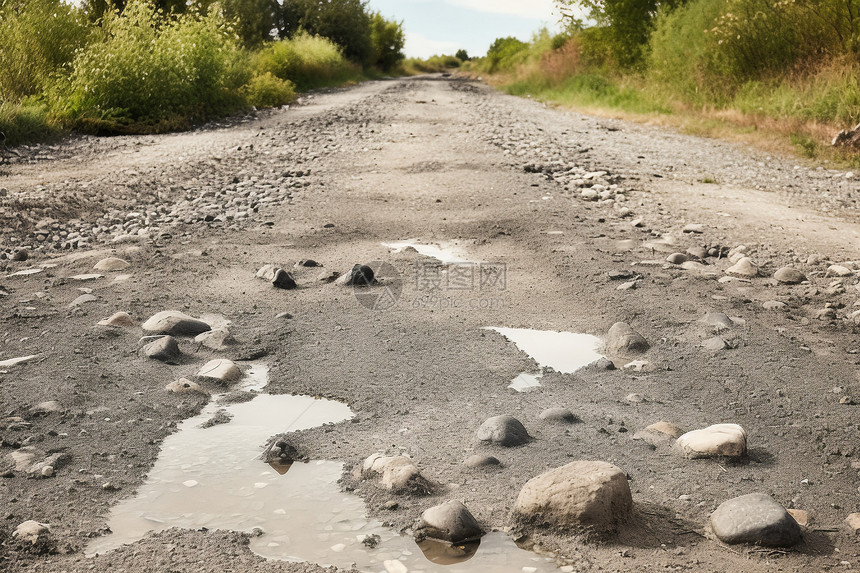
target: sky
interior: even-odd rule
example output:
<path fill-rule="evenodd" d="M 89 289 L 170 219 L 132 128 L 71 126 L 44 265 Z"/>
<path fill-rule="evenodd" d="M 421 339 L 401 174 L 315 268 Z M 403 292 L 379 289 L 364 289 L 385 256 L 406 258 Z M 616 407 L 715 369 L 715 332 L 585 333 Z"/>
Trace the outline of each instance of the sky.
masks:
<path fill-rule="evenodd" d="M 453 54 L 461 48 L 466 50 L 470 56 L 484 56 L 488 48 L 496 38 L 512 36 L 528 42 L 534 32 L 545 26 L 556 32 L 559 17 L 552 0 L 369 0 L 368 10 L 379 12 L 388 20 L 402 21 L 406 37 L 405 53 L 407 57 L 425 58 L 437 54 Z"/>

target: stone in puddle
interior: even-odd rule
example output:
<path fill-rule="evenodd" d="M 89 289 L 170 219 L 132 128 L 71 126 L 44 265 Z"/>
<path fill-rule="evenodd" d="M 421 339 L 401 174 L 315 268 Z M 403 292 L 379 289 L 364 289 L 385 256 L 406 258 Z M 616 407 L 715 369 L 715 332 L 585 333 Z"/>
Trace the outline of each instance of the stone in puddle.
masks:
<path fill-rule="evenodd" d="M 468 457 L 465 461 L 465 465 L 470 468 L 480 468 L 494 466 L 500 466 L 501 462 L 496 457 L 488 455 L 475 454 Z"/>
<path fill-rule="evenodd" d="M 600 531 L 612 531 L 631 514 L 633 503 L 626 475 L 621 469 L 609 463 L 600 461 L 576 461 L 561 467 L 550 470 L 528 481 L 520 491 L 513 512 L 514 519 L 520 523 L 551 528 L 588 528 Z"/>
<path fill-rule="evenodd" d="M 362 479 L 377 478 L 380 486 L 391 491 L 398 492 L 402 491 L 423 494 L 429 493 L 429 483 L 422 477 L 418 468 L 412 460 L 404 456 L 387 456 L 377 453 L 371 455 L 363 462 L 360 472 Z"/>
<path fill-rule="evenodd" d="M 567 408 L 561 407 L 553 407 L 543 410 L 539 415 L 539 419 L 551 422 L 569 424 L 581 422 L 581 421 L 572 411 Z"/>
<path fill-rule="evenodd" d="M 798 284 L 808 279 L 803 273 L 792 267 L 787 266 L 779 269 L 774 273 L 773 277 L 781 283 L 788 284 Z"/>
<path fill-rule="evenodd" d="M 164 362 L 168 364 L 177 364 L 181 357 L 181 352 L 177 340 L 171 336 L 167 335 L 159 338 L 145 345 L 142 349 L 144 356 Z"/>
<path fill-rule="evenodd" d="M 181 378 L 168 384 L 165 388 L 168 392 L 179 394 L 192 393 L 196 393 L 194 392 L 205 394 L 206 392 L 195 382 L 185 378 Z"/>
<path fill-rule="evenodd" d="M 197 375 L 199 377 L 216 380 L 222 382 L 233 382 L 242 378 L 243 373 L 232 361 L 224 359 L 213 359 L 202 366 Z"/>
<path fill-rule="evenodd" d="M 46 541 L 50 534 L 50 527 L 46 524 L 38 522 L 34 520 L 27 520 L 16 527 L 12 534 L 12 537 L 22 542 L 29 543 L 34 546 L 42 542 Z"/>
<path fill-rule="evenodd" d="M 226 350 L 231 346 L 238 344 L 238 342 L 226 328 L 218 328 L 213 330 L 201 333 L 194 338 L 194 341 L 204 346 L 213 350 L 220 351 Z"/>
<path fill-rule="evenodd" d="M 155 314 L 142 324 L 143 330 L 157 334 L 182 335 L 196 335 L 211 330 L 211 326 L 205 322 L 187 315 L 179 311 L 173 310 L 167 310 Z"/>
<path fill-rule="evenodd" d="M 645 338 L 627 324 L 622 322 L 617 322 L 610 328 L 606 338 L 606 349 L 609 354 L 619 354 L 624 355 L 637 354 L 648 350 L 649 345 Z"/>
<path fill-rule="evenodd" d="M 672 264 L 679 265 L 688 261 L 688 257 L 682 253 L 677 252 L 671 254 L 667 257 L 666 261 Z"/>
<path fill-rule="evenodd" d="M 759 272 L 758 268 L 749 257 L 741 257 L 735 264 L 727 269 L 725 273 L 742 277 L 750 278 L 758 276 Z"/>
<path fill-rule="evenodd" d="M 746 543 L 775 547 L 788 547 L 796 544 L 803 538 L 800 526 L 784 507 L 764 493 L 753 493 L 725 501 L 711 514 L 710 525 L 715 535 L 722 541 L 729 544 Z"/>
<path fill-rule="evenodd" d="M 483 535 L 483 531 L 477 521 L 462 502 L 454 499 L 430 508 L 424 511 L 415 528 L 418 537 L 427 537 L 447 541 L 453 543 L 460 543 L 477 539 Z"/>
<path fill-rule="evenodd" d="M 738 424 L 716 424 L 703 429 L 695 430 L 683 434 L 676 440 L 674 447 L 687 458 L 728 457 L 741 457 L 747 453 L 747 438 L 745 430 Z"/>
<path fill-rule="evenodd" d="M 110 326 L 127 328 L 135 326 L 135 322 L 128 313 L 120 311 L 115 313 L 109 317 L 98 322 L 98 326 Z"/>
<path fill-rule="evenodd" d="M 508 415 L 502 415 L 489 418 L 480 426 L 476 433 L 477 440 L 484 442 L 488 442 L 506 447 L 510 447 L 522 445 L 529 441 L 530 437 L 526 429 L 520 421 L 513 417 Z"/>
<path fill-rule="evenodd" d="M 122 259 L 115 257 L 109 257 L 99 261 L 92 269 L 105 272 L 107 272 L 123 270 L 129 267 L 130 263 Z"/>
<path fill-rule="evenodd" d="M 277 288 L 288 290 L 291 290 L 297 288 L 297 284 L 292 276 L 284 270 L 279 268 L 275 270 L 273 278 L 271 282 Z"/>

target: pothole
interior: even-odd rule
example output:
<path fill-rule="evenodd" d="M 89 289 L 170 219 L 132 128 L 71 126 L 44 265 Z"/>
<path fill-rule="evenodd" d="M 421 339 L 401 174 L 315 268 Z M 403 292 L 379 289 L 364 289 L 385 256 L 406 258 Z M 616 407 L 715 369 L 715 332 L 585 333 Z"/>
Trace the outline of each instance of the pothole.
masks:
<path fill-rule="evenodd" d="M 469 263 L 476 262 L 472 259 L 466 258 L 462 251 L 455 242 L 451 241 L 435 242 L 423 242 L 416 239 L 407 240 L 381 244 L 396 253 L 400 252 L 407 248 L 412 248 L 422 255 L 436 259 L 443 264 Z"/>
<path fill-rule="evenodd" d="M 112 533 L 94 540 L 85 548 L 88 556 L 105 553 L 156 532 L 174 528 L 197 529 L 222 529 L 262 533 L 251 538 L 250 549 L 265 558 L 307 562 L 348 569 L 354 565 L 361 571 L 376 572 L 472 573 L 490 571 L 506 573 L 557 571 L 552 559 L 520 549 L 505 533 L 493 532 L 483 537 L 480 544 L 450 545 L 429 542 L 420 544 L 366 516 L 363 498 L 340 491 L 337 483 L 343 472 L 342 462 L 319 460 L 285 466 L 270 466 L 261 461 L 262 445 L 275 435 L 347 420 L 355 415 L 346 404 L 307 396 L 259 394 L 248 402 L 221 404 L 217 394 L 200 414 L 183 422 L 176 433 L 166 438 L 153 469 L 134 497 L 122 501 L 111 510 L 108 525 Z M 261 391 L 267 383 L 267 367 L 256 364 L 233 390 Z M 201 427 L 221 410 L 229 416 L 226 422 L 205 428 Z"/>
<path fill-rule="evenodd" d="M 541 370 L 537 373 L 524 372 L 515 377 L 508 387 L 519 392 L 529 391 L 539 388 L 544 369 L 549 367 L 562 374 L 572 373 L 604 357 L 601 351 L 604 344 L 600 338 L 587 334 L 518 328 L 486 327 L 503 335 L 536 362 Z"/>

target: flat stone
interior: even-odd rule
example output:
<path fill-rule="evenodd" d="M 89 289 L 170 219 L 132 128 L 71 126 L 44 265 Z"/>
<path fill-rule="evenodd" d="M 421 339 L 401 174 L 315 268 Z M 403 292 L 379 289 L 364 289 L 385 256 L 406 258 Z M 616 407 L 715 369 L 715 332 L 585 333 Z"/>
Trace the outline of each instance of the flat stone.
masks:
<path fill-rule="evenodd" d="M 704 224 L 692 224 L 692 223 L 684 226 L 682 230 L 683 233 L 690 233 L 699 234 L 703 233 L 704 229 Z"/>
<path fill-rule="evenodd" d="M 722 330 L 731 328 L 735 325 L 732 319 L 725 314 L 720 312 L 709 312 L 700 320 L 710 326 L 714 327 L 718 330 Z"/>
<path fill-rule="evenodd" d="M 550 470 L 528 481 L 520 491 L 513 512 L 514 519 L 520 523 L 550 528 L 590 528 L 600 531 L 612 531 L 631 514 L 633 503 L 626 475 L 621 469 L 609 463 L 600 461 L 576 461 L 561 467 Z"/>
<path fill-rule="evenodd" d="M 159 334 L 182 335 L 196 335 L 211 330 L 211 326 L 205 322 L 187 315 L 179 311 L 173 310 L 167 310 L 155 314 L 142 324 L 143 331 Z"/>
<path fill-rule="evenodd" d="M 716 352 L 729 348 L 729 346 L 725 339 L 721 337 L 712 337 L 703 341 L 700 346 L 704 348 L 709 351 Z"/>
<path fill-rule="evenodd" d="M 430 508 L 424 511 L 415 528 L 418 536 L 442 540 L 454 543 L 461 543 L 477 539 L 483 535 L 483 531 L 477 521 L 462 502 L 454 499 Z"/>
<path fill-rule="evenodd" d="M 666 261 L 672 264 L 679 265 L 688 261 L 688 256 L 682 253 L 676 252 L 669 255 L 666 259 Z"/>
<path fill-rule="evenodd" d="M 758 276 L 759 270 L 753 261 L 748 257 L 742 257 L 732 266 L 725 271 L 728 274 L 749 278 Z"/>
<path fill-rule="evenodd" d="M 711 514 L 710 523 L 714 534 L 722 541 L 729 544 L 746 543 L 775 547 L 788 547 L 796 544 L 802 540 L 801 528 L 784 507 L 764 493 L 753 493 L 725 501 Z"/>
<path fill-rule="evenodd" d="M 286 271 L 279 268 L 274 271 L 274 275 L 271 282 L 277 288 L 288 290 L 291 290 L 297 288 L 297 284 L 293 277 Z"/>
<path fill-rule="evenodd" d="M 110 272 L 123 270 L 131 266 L 129 262 L 116 257 L 109 257 L 104 259 L 103 259 L 96 263 L 92 269 L 105 272 Z"/>
<path fill-rule="evenodd" d="M 787 266 L 779 269 L 774 273 L 773 277 L 781 283 L 788 284 L 798 284 L 808 279 L 803 273 L 792 267 Z"/>
<path fill-rule="evenodd" d="M 811 522 L 809 514 L 807 511 L 800 509 L 787 509 L 787 511 L 791 516 L 800 526 L 805 527 L 809 526 L 810 522 Z"/>
<path fill-rule="evenodd" d="M 552 407 L 544 410 L 539 414 L 539 419 L 551 422 L 567 424 L 582 422 L 572 411 L 567 408 L 561 407 Z"/>
<path fill-rule="evenodd" d="M 465 465 L 470 468 L 479 468 L 493 466 L 498 466 L 502 463 L 496 457 L 489 455 L 474 454 L 468 457 L 465 461 Z"/>
<path fill-rule="evenodd" d="M 93 273 L 87 274 L 81 274 L 70 276 L 69 279 L 79 281 L 89 281 L 96 280 L 104 277 L 104 275 Z"/>
<path fill-rule="evenodd" d="M 35 545 L 44 540 L 50 535 L 50 527 L 46 524 L 31 520 L 27 520 L 16 527 L 12 534 L 12 538 Z"/>
<path fill-rule="evenodd" d="M 224 359 L 214 359 L 203 365 L 197 374 L 198 377 L 216 380 L 222 382 L 233 382 L 243 378 L 243 373 L 232 361 Z"/>
<path fill-rule="evenodd" d="M 28 276 L 39 273 L 44 272 L 45 268 L 33 268 L 29 269 L 26 269 L 12 273 L 6 276 L 9 278 L 24 276 Z"/>
<path fill-rule="evenodd" d="M 167 335 L 159 338 L 145 345 L 141 350 L 144 356 L 164 362 L 168 364 L 178 364 L 182 354 L 177 341 L 174 337 Z"/>
<path fill-rule="evenodd" d="M 206 394 L 199 384 L 185 378 L 181 378 L 170 383 L 164 387 L 169 392 L 179 394 L 199 393 Z"/>
<path fill-rule="evenodd" d="M 79 296 L 68 305 L 69 308 L 73 308 L 81 306 L 88 303 L 98 301 L 98 297 L 94 295 L 90 294 L 83 294 Z"/>
<path fill-rule="evenodd" d="M 410 459 L 404 456 L 386 456 L 376 453 L 368 457 L 363 463 L 360 474 L 363 479 L 373 479 L 377 480 L 378 485 L 385 489 L 396 492 L 428 493 L 430 484 L 422 477 L 416 464 Z"/>
<path fill-rule="evenodd" d="M 226 328 L 217 328 L 197 335 L 194 339 L 194 341 L 204 346 L 213 350 L 220 351 L 226 350 L 230 347 L 239 343 Z"/>
<path fill-rule="evenodd" d="M 690 431 L 680 436 L 673 446 L 687 458 L 726 457 L 740 457 L 746 454 L 747 448 L 747 439 L 745 430 L 737 424 L 716 424 L 703 429 Z"/>
<path fill-rule="evenodd" d="M 506 447 L 510 447 L 522 445 L 530 441 L 530 437 L 527 431 L 520 421 L 513 417 L 508 415 L 502 415 L 489 418 L 480 426 L 476 433 L 476 439 L 483 442 L 488 442 Z"/>
<path fill-rule="evenodd" d="M 128 328 L 133 327 L 137 324 L 127 312 L 119 311 L 109 317 L 98 322 L 98 326 L 108 326 Z"/>
<path fill-rule="evenodd" d="M 826 273 L 826 276 L 844 277 L 853 275 L 854 271 L 842 265 L 835 264 L 829 266 Z"/>
<path fill-rule="evenodd" d="M 655 447 L 665 446 L 669 445 L 679 436 L 683 433 L 682 430 L 673 424 L 664 421 L 660 421 L 649 425 L 644 429 L 634 434 L 632 439 L 641 440 Z"/>
<path fill-rule="evenodd" d="M 622 322 L 616 322 L 610 329 L 607 335 L 605 344 L 607 352 L 611 355 L 626 355 L 637 354 L 648 350 L 649 345 L 645 338 L 627 324 Z"/>

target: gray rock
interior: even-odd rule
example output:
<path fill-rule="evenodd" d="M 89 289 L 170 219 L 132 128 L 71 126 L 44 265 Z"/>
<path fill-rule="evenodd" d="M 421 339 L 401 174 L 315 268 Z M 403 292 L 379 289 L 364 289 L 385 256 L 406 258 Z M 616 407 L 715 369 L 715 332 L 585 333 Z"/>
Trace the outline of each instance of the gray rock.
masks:
<path fill-rule="evenodd" d="M 552 407 L 544 410 L 539 414 L 539 419 L 551 422 L 568 424 L 582 422 L 572 411 L 567 408 L 561 407 Z"/>
<path fill-rule="evenodd" d="M 715 535 L 722 541 L 729 544 L 746 543 L 775 547 L 789 547 L 801 541 L 802 535 L 800 526 L 784 507 L 764 493 L 753 493 L 725 501 L 711 514 L 710 525 Z"/>
<path fill-rule="evenodd" d="M 122 259 L 115 257 L 109 257 L 99 261 L 92 269 L 104 272 L 107 272 L 123 270 L 129 267 L 130 263 Z"/>
<path fill-rule="evenodd" d="M 26 249 L 19 249 L 13 254 L 12 259 L 14 261 L 22 262 L 29 259 L 29 251 Z"/>
<path fill-rule="evenodd" d="M 418 537 L 427 537 L 447 541 L 453 543 L 460 543 L 480 538 L 484 533 L 477 521 L 462 502 L 455 500 L 451 500 L 442 504 L 430 508 L 424 511 L 415 528 Z"/>
<path fill-rule="evenodd" d="M 465 461 L 465 465 L 470 468 L 479 468 L 493 466 L 498 466 L 502 463 L 496 457 L 488 455 L 475 454 L 468 457 Z"/>
<path fill-rule="evenodd" d="M 633 505 L 632 497 L 625 473 L 614 465 L 600 461 L 576 461 L 561 467 L 550 470 L 528 481 L 520 491 L 513 512 L 514 519 L 520 523 L 551 528 L 587 528 L 605 532 L 613 530 L 630 515 Z"/>
<path fill-rule="evenodd" d="M 787 266 L 779 269 L 774 273 L 773 277 L 781 283 L 788 284 L 798 284 L 808 279 L 803 273 L 792 267 Z"/>
<path fill-rule="evenodd" d="M 224 359 L 214 359 L 203 365 L 197 374 L 198 377 L 214 380 L 221 382 L 233 382 L 243 378 L 243 373 L 232 361 Z"/>
<path fill-rule="evenodd" d="M 145 345 L 141 350 L 144 356 L 164 362 L 168 364 L 178 364 L 182 354 L 179 348 L 177 340 L 171 336 L 167 335 L 159 338 Z"/>
<path fill-rule="evenodd" d="M 686 254 L 694 258 L 702 260 L 708 257 L 708 250 L 703 247 L 692 247 L 686 250 Z"/>
<path fill-rule="evenodd" d="M 627 355 L 638 354 L 648 350 L 649 345 L 645 338 L 627 324 L 622 322 L 616 322 L 610 329 L 606 338 L 606 349 L 609 354 L 616 355 Z"/>
<path fill-rule="evenodd" d="M 376 284 L 374 272 L 372 268 L 367 265 L 355 264 L 349 273 L 344 275 L 338 279 L 338 283 L 349 286 L 370 286 Z"/>
<path fill-rule="evenodd" d="M 32 520 L 28 520 L 18 525 L 12 534 L 13 538 L 32 545 L 36 545 L 46 540 L 50 534 L 50 527 L 46 524 Z"/>
<path fill-rule="evenodd" d="M 47 415 L 47 414 L 63 412 L 64 410 L 63 406 L 57 400 L 52 400 L 39 403 L 30 408 L 31 415 Z"/>
<path fill-rule="evenodd" d="M 291 290 L 297 288 L 297 284 L 292 276 L 284 270 L 279 268 L 275 270 L 273 278 L 271 282 L 277 288 L 288 290 Z"/>
<path fill-rule="evenodd" d="M 683 433 L 678 427 L 673 424 L 664 421 L 660 421 L 649 425 L 644 429 L 634 434 L 632 439 L 641 440 L 655 447 L 668 446 Z"/>
<path fill-rule="evenodd" d="M 741 257 L 735 264 L 727 269 L 725 273 L 747 278 L 750 278 L 758 276 L 759 272 L 758 268 L 749 257 Z"/>
<path fill-rule="evenodd" d="M 220 351 L 226 350 L 231 346 L 238 344 L 238 342 L 226 328 L 218 328 L 200 334 L 195 337 L 194 341 L 204 346 L 213 350 Z"/>
<path fill-rule="evenodd" d="M 702 347 L 709 351 L 716 352 L 729 348 L 728 342 L 721 337 L 713 337 L 708 339 L 707 339 L 701 343 Z"/>
<path fill-rule="evenodd" d="M 677 252 L 669 255 L 666 260 L 668 263 L 679 265 L 688 261 L 688 257 L 682 253 Z"/>
<path fill-rule="evenodd" d="M 787 305 L 782 302 L 773 300 L 769 300 L 762 303 L 762 307 L 767 310 L 784 310 Z"/>
<path fill-rule="evenodd" d="M 157 334 L 184 335 L 196 335 L 211 330 L 211 326 L 205 322 L 187 315 L 179 311 L 172 310 L 158 312 L 142 324 L 143 330 L 149 332 Z"/>
<path fill-rule="evenodd" d="M 82 294 L 73 301 L 67 306 L 70 308 L 76 308 L 88 303 L 97 301 L 99 299 L 95 295 L 89 294 Z"/>
<path fill-rule="evenodd" d="M 299 261 L 295 264 L 295 268 L 308 267 L 323 267 L 320 263 L 312 259 L 306 259 Z"/>
<path fill-rule="evenodd" d="M 109 326 L 127 328 L 133 327 L 137 324 L 128 313 L 120 311 L 115 313 L 109 317 L 98 322 L 98 326 Z"/>
<path fill-rule="evenodd" d="M 523 445 L 529 441 L 530 437 L 527 431 L 520 421 L 513 417 L 508 415 L 502 415 L 487 419 L 479 428 L 476 433 L 476 437 L 479 441 L 492 443 L 507 447 Z"/>
<path fill-rule="evenodd" d="M 734 326 L 734 322 L 726 314 L 719 312 L 709 312 L 701 319 L 705 324 L 714 327 L 717 331 L 731 328 Z"/>
<path fill-rule="evenodd" d="M 207 394 L 196 382 L 181 377 L 180 379 L 176 380 L 165 386 L 165 389 L 169 392 L 178 394 L 195 393 Z"/>

